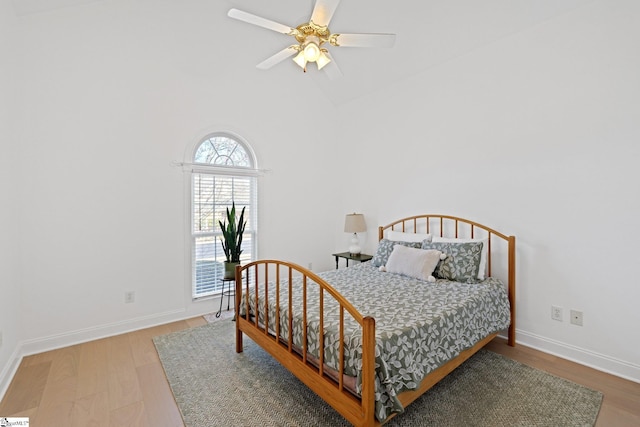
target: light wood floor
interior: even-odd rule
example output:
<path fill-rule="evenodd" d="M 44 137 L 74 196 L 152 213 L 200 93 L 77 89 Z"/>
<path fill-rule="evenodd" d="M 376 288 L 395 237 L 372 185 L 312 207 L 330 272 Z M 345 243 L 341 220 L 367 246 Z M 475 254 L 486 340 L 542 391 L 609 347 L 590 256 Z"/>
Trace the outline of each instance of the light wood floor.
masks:
<path fill-rule="evenodd" d="M 199 317 L 27 357 L 22 362 L 4 398 L 0 403 L 0 417 L 29 417 L 31 427 L 66 426 L 74 427 L 105 426 L 141 426 L 166 427 L 184 426 L 153 344 L 151 337 L 205 324 L 205 319 Z M 640 384 L 618 378 L 523 346 L 509 347 L 499 338 L 488 344 L 489 349 L 529 365 L 603 392 L 605 397 L 597 422 L 597 427 L 640 426 Z"/>

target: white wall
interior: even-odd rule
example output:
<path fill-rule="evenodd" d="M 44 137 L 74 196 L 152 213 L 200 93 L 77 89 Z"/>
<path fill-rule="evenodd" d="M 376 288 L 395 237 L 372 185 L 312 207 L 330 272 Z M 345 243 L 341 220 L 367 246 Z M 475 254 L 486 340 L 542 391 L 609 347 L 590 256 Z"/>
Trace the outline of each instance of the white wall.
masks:
<path fill-rule="evenodd" d="M 20 92 L 19 112 L 20 144 L 17 155 L 26 167 L 21 169 L 21 239 L 25 245 L 21 262 L 24 287 L 23 327 L 26 352 L 174 319 L 216 310 L 216 300 L 193 303 L 189 297 L 186 236 L 187 213 L 184 171 L 171 163 L 184 161 L 185 152 L 200 138 L 215 130 L 230 130 L 246 138 L 256 152 L 260 167 L 271 170 L 259 182 L 261 242 L 258 253 L 325 268 L 330 267 L 333 235 L 321 232 L 343 212 L 328 199 L 336 188 L 328 171 L 335 156 L 335 134 L 323 122 L 335 122 L 333 110 L 313 91 L 315 86 L 304 73 L 265 73 L 255 68 L 254 59 L 238 53 L 236 48 L 225 41 L 238 23 L 225 17 L 230 4 L 207 1 L 112 1 L 20 17 L 24 89 Z M 136 303 L 124 305 L 124 291 L 136 291 Z M 313 243 L 299 235 L 310 228 Z M 324 202 L 310 203 L 310 194 Z M 227 62 L 229 57 L 239 57 L 239 61 Z"/>
<path fill-rule="evenodd" d="M 16 253 L 18 248 L 18 240 L 15 232 L 16 216 L 16 191 L 18 184 L 15 178 L 15 140 L 13 130 L 14 80 L 17 60 L 12 42 L 15 38 L 14 31 L 14 17 L 8 1 L 0 0 L 0 192 L 2 199 L 0 213 L 0 331 L 2 338 L 0 349 L 0 396 L 8 384 L 5 380 L 9 378 L 16 367 L 16 350 L 20 337 L 21 295 Z"/>
<path fill-rule="evenodd" d="M 638 160 L 640 156 L 640 58 L 638 52 L 640 5 L 637 1 L 594 1 L 572 12 L 485 46 L 341 108 L 341 116 L 349 118 L 338 133 L 346 140 L 361 142 L 352 147 L 359 160 L 359 174 L 371 182 L 368 188 L 350 195 L 378 225 L 405 216 L 422 213 L 449 213 L 472 219 L 518 237 L 517 327 L 521 341 L 640 381 L 639 310 L 640 291 L 637 275 L 640 204 Z M 584 327 L 569 325 L 569 309 L 584 311 Z M 564 323 L 550 318 L 551 304 L 564 308 Z M 373 241 L 367 250 L 374 251 Z"/>

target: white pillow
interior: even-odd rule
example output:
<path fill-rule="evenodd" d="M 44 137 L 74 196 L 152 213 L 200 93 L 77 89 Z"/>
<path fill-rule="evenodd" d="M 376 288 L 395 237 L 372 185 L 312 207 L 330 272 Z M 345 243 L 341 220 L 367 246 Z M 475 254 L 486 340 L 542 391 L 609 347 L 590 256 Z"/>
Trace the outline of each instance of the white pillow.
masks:
<path fill-rule="evenodd" d="M 478 280 L 484 280 L 486 275 L 487 270 L 488 248 L 489 250 L 488 242 L 488 238 L 448 238 L 436 236 L 432 237 L 432 242 L 459 243 L 482 242 L 482 247 L 481 254 L 477 276 Z"/>
<path fill-rule="evenodd" d="M 401 232 L 391 230 L 387 232 L 387 239 L 392 241 L 415 242 L 421 242 L 425 240 L 431 243 L 432 239 L 432 234 L 423 233 Z"/>
<path fill-rule="evenodd" d="M 426 281 L 434 281 L 432 274 L 441 258 L 442 252 L 435 250 L 425 250 L 403 246 L 404 245 L 395 245 L 392 252 L 389 257 L 386 266 L 386 271 L 392 273 L 396 273 Z"/>

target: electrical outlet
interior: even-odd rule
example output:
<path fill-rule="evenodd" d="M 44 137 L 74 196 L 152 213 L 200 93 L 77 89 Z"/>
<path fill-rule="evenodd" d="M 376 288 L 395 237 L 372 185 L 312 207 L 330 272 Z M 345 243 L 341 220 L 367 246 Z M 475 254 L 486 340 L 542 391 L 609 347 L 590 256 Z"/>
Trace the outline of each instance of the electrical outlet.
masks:
<path fill-rule="evenodd" d="M 308 264 L 308 269 L 311 270 L 313 269 L 312 263 L 310 261 Z"/>
<path fill-rule="evenodd" d="M 570 323 L 578 326 L 583 326 L 583 312 L 575 310 L 570 310 Z"/>
<path fill-rule="evenodd" d="M 554 320 L 562 322 L 563 320 L 563 311 L 562 307 L 555 306 L 551 306 L 551 318 Z"/>
<path fill-rule="evenodd" d="M 126 293 L 125 291 L 124 302 L 127 303 L 133 303 L 135 300 L 135 291 L 127 291 Z"/>

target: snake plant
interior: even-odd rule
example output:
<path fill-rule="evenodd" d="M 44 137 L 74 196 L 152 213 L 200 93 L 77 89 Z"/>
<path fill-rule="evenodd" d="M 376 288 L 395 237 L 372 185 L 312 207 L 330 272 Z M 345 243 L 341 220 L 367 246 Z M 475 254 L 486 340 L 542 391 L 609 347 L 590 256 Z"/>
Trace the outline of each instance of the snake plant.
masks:
<path fill-rule="evenodd" d="M 218 221 L 224 236 L 220 238 L 227 262 L 240 262 L 240 256 L 242 252 L 241 248 L 243 235 L 246 223 L 244 219 L 245 207 L 243 207 L 238 220 L 236 222 L 236 212 L 235 203 L 233 201 L 231 211 L 227 206 L 226 213 L 227 218 L 226 221 Z"/>

